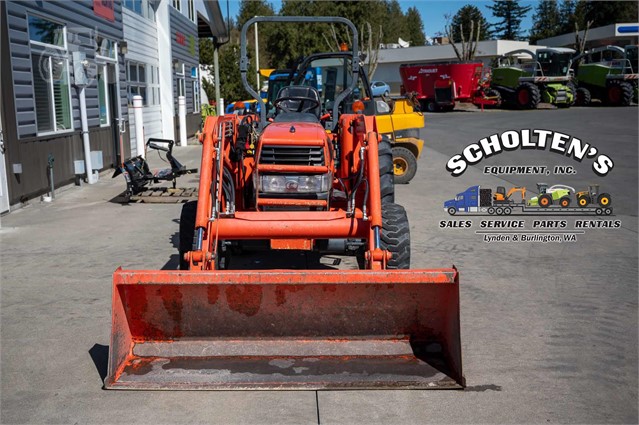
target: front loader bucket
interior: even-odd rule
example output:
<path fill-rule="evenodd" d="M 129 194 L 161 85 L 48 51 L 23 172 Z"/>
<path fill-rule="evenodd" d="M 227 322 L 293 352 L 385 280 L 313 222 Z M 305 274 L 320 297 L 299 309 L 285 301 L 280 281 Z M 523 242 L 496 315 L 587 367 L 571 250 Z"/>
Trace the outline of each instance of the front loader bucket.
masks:
<path fill-rule="evenodd" d="M 456 270 L 312 271 L 126 271 L 118 269 L 114 274 L 111 341 L 108 374 L 104 387 L 111 389 L 271 389 L 463 388 L 460 336 L 458 275 Z"/>

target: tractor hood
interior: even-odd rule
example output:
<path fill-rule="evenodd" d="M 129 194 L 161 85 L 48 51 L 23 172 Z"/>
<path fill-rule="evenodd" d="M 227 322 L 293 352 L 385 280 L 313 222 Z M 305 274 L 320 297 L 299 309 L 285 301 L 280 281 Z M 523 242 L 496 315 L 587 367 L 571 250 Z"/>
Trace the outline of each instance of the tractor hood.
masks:
<path fill-rule="evenodd" d="M 284 144 L 305 145 L 309 142 L 326 141 L 326 133 L 323 127 L 318 123 L 288 122 L 282 122 L 280 123 L 274 122 L 265 127 L 261 139 L 262 144 L 269 144 L 269 142 L 277 144 Z"/>

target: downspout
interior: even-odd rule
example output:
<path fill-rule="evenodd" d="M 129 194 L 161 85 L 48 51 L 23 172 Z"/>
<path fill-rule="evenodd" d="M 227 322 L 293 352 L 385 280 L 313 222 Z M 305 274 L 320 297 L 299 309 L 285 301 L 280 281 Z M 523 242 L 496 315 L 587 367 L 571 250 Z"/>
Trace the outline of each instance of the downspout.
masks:
<path fill-rule="evenodd" d="M 85 169 L 87 176 L 87 180 L 88 184 L 93 184 L 97 181 L 93 172 L 91 156 L 90 141 L 89 135 L 87 113 L 85 91 L 86 87 L 83 85 L 79 87 L 79 93 L 80 113 L 82 134 L 84 154 L 85 164 Z"/>

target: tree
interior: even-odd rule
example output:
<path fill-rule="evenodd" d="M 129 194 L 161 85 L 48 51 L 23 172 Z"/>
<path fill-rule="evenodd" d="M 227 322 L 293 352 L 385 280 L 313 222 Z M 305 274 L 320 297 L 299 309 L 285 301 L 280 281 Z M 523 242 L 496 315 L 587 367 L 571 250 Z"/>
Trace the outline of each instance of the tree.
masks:
<path fill-rule="evenodd" d="M 560 34 L 561 27 L 560 22 L 559 9 L 556 0 L 547 0 L 538 2 L 533 19 L 533 27 L 530 34 L 530 39 L 531 43 L 536 43 L 538 40 L 553 37 Z"/>
<path fill-rule="evenodd" d="M 405 30 L 408 36 L 406 40 L 411 42 L 411 46 L 421 46 L 425 45 L 426 39 L 424 33 L 424 29 L 422 20 L 419 11 L 414 7 L 410 7 L 407 11 L 405 18 Z"/>
<path fill-rule="evenodd" d="M 509 40 L 517 40 L 521 39 L 520 34 L 522 32 L 521 27 L 522 20 L 531 9 L 531 6 L 521 6 L 518 0 L 493 0 L 493 4 L 487 6 L 492 12 L 493 16 L 500 19 L 497 23 L 494 24 L 495 29 L 494 34 L 499 38 Z"/>
<path fill-rule="evenodd" d="M 461 51 L 460 51 L 455 42 L 451 44 L 456 55 L 460 61 L 469 61 L 474 59 L 481 29 L 479 25 L 476 25 L 476 21 L 470 20 L 468 24 L 468 31 L 465 27 L 463 23 L 460 23 L 457 31 L 460 37 Z M 454 31 L 452 25 L 447 25 L 445 28 L 445 33 L 448 38 L 452 40 Z"/>
<path fill-rule="evenodd" d="M 592 21 L 592 27 L 598 27 L 604 26 L 620 22 L 637 22 L 638 16 L 638 5 L 636 1 L 586 1 L 584 5 L 585 13 L 585 21 Z"/>
<path fill-rule="evenodd" d="M 466 5 L 459 9 L 453 17 L 450 25 L 451 33 L 448 37 L 455 43 L 458 43 L 462 41 L 462 36 L 460 28 L 464 28 L 464 39 L 468 40 L 475 37 L 477 32 L 477 28 L 479 28 L 479 40 L 485 40 L 490 38 L 490 25 L 484 17 L 480 10 L 476 7 L 472 5 Z M 473 26 L 474 32 L 471 37 L 471 22 L 474 22 Z"/>

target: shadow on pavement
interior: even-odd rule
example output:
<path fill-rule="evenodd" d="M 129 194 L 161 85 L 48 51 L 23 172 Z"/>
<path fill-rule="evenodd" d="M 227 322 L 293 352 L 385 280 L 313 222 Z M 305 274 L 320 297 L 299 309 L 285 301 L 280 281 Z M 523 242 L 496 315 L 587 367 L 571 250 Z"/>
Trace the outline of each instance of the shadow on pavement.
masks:
<path fill-rule="evenodd" d="M 105 345 L 95 344 L 88 352 L 91 357 L 103 383 L 103 385 L 107 375 L 108 361 L 109 347 Z"/>

